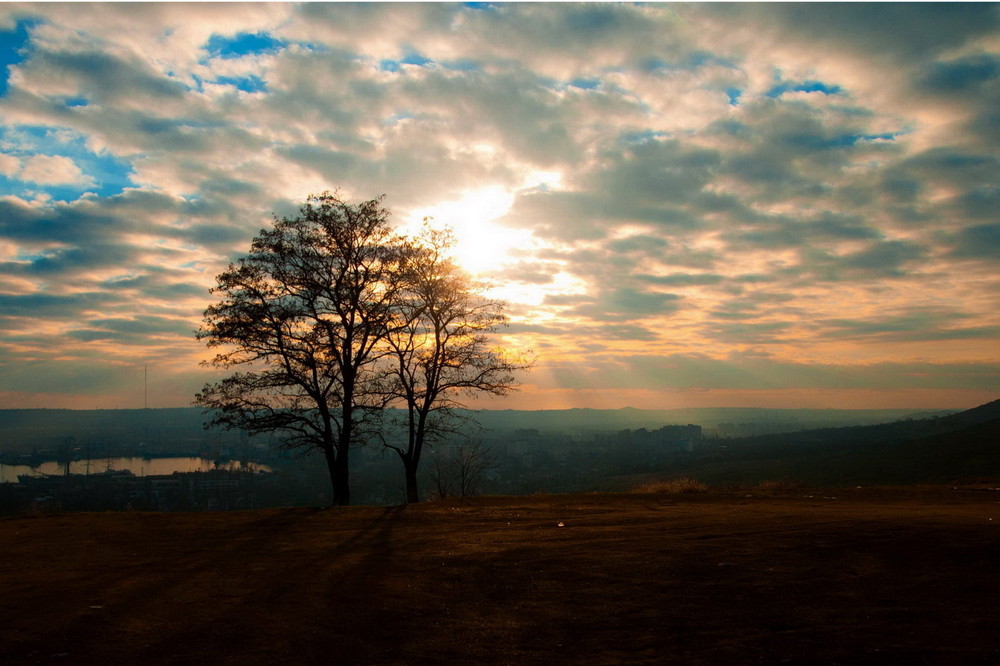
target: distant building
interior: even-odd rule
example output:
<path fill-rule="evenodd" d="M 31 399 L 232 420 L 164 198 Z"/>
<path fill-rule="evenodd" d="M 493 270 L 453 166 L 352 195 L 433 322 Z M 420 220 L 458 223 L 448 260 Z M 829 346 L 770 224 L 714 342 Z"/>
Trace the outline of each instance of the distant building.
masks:
<path fill-rule="evenodd" d="M 652 446 L 659 449 L 670 449 L 691 452 L 702 439 L 702 429 L 700 425 L 689 424 L 687 425 L 668 425 L 653 431 L 642 428 L 634 430 L 622 430 L 617 433 L 616 440 L 620 445 L 631 446 Z"/>

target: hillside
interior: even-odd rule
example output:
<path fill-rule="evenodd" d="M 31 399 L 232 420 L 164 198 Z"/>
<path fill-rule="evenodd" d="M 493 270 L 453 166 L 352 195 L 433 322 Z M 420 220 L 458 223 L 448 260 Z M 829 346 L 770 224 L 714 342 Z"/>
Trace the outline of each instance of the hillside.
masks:
<path fill-rule="evenodd" d="M 660 475 L 688 474 L 711 484 L 746 483 L 763 480 L 782 480 L 827 485 L 945 483 L 1000 477 L 1000 400 L 949 416 L 874 425 L 824 429 L 726 440 L 678 462 Z M 635 479 L 626 479 L 607 487 L 625 487 L 634 483 Z"/>
<path fill-rule="evenodd" d="M 958 431 L 964 428 L 981 424 L 1000 418 L 1000 399 L 962 412 L 924 418 L 910 418 L 877 424 L 815 429 L 802 431 L 732 439 L 729 443 L 733 448 L 788 444 L 799 446 L 821 445 L 830 446 L 859 445 L 877 443 L 884 444 L 922 438 L 930 435 Z"/>
<path fill-rule="evenodd" d="M 995 606 L 1000 590 L 993 556 L 1000 548 L 1000 507 L 996 490 L 907 489 L 813 490 L 766 496 L 756 490 L 676 496 L 598 494 L 480 499 L 389 508 L 293 509 L 194 514 L 105 513 L 0 519 L 0 617 L 4 660 L 20 664 L 406 664 L 429 663 L 539 664 L 911 664 L 988 664 L 1000 657 L 1000 635 L 995 630 Z"/>

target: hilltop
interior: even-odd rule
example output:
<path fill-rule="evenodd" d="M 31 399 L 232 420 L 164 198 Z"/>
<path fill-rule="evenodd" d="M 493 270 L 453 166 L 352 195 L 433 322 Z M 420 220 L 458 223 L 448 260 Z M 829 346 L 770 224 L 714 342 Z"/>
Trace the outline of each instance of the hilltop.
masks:
<path fill-rule="evenodd" d="M 690 475 L 712 484 L 741 483 L 770 479 L 778 479 L 824 485 L 947 483 L 1000 476 L 1000 399 L 963 412 L 930 418 L 905 420 L 875 425 L 820 429 L 724 440 L 676 463 L 669 473 Z"/>
<path fill-rule="evenodd" d="M 662 664 L 988 664 L 1000 659 L 1000 639 L 993 622 L 1000 589 L 993 556 L 1000 548 L 1000 492 L 981 487 L 809 490 L 770 494 L 754 488 L 689 495 L 598 494 L 484 498 L 398 507 L 307 508 L 195 514 L 103 513 L 0 519 L 0 616 L 4 659 L 21 664 L 300 664 L 307 663 Z"/>

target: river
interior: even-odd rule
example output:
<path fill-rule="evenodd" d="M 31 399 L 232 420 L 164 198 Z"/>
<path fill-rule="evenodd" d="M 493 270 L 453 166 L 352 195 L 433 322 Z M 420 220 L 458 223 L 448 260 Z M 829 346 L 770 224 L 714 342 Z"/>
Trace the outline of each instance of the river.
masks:
<path fill-rule="evenodd" d="M 118 457 L 71 461 L 69 470 L 70 474 L 99 474 L 108 471 L 128 471 L 136 476 L 169 475 L 175 472 L 186 472 L 209 471 L 218 467 L 225 469 L 238 470 L 241 466 L 240 461 L 232 461 L 218 465 L 213 460 L 197 457 L 168 457 L 162 458 Z M 24 465 L 12 465 L 0 464 L 0 483 L 16 483 L 19 475 L 29 475 L 40 476 L 65 474 L 65 465 L 56 461 L 46 461 L 35 467 Z M 256 463 L 247 463 L 251 471 L 271 471 L 267 466 Z"/>

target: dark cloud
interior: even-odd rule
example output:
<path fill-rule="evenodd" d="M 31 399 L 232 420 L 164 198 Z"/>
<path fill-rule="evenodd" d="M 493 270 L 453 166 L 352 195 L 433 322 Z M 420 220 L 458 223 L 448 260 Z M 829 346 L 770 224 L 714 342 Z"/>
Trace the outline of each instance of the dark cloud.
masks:
<path fill-rule="evenodd" d="M 591 320 L 610 322 L 632 321 L 649 317 L 669 315 L 679 309 L 681 297 L 675 294 L 645 291 L 624 287 L 600 291 L 596 298 L 577 306 L 571 310 L 571 314 Z"/>
<path fill-rule="evenodd" d="M 90 51 L 78 52 L 54 51 L 37 51 L 20 67 L 26 78 L 69 79 L 76 83 L 75 94 L 95 104 L 113 104 L 141 97 L 154 103 L 166 100 L 172 101 L 181 100 L 187 91 L 181 83 L 166 78 L 145 66 L 139 61 L 127 61 L 105 52 Z"/>
<path fill-rule="evenodd" d="M 883 317 L 860 319 L 841 318 L 819 321 L 820 325 L 827 327 L 840 339 L 867 340 L 876 340 L 894 342 L 990 339 L 1000 336 L 1000 326 L 968 326 L 962 325 L 973 317 L 953 309 L 933 308 L 916 308 L 900 312 L 887 312 Z"/>
<path fill-rule="evenodd" d="M 947 185 L 961 192 L 973 191 L 985 187 L 994 187 L 1000 180 L 1000 159 L 994 154 L 971 149 L 967 150 L 952 146 L 941 146 L 926 150 L 902 160 L 886 169 L 882 175 L 885 186 L 893 193 L 902 193 L 904 199 L 910 199 L 938 186 Z"/>
<path fill-rule="evenodd" d="M 279 148 L 278 153 L 292 161 L 310 168 L 331 182 L 342 182 L 351 171 L 357 168 L 358 159 L 350 153 L 339 151 L 331 150 L 322 146 L 306 146 L 300 145 Z"/>
<path fill-rule="evenodd" d="M 646 234 L 639 234 L 613 240 L 605 245 L 611 252 L 627 254 L 636 253 L 649 255 L 650 254 L 660 254 L 666 250 L 670 244 L 668 240 L 658 236 L 654 236 Z"/>
<path fill-rule="evenodd" d="M 801 220 L 780 216 L 762 218 L 748 230 L 727 233 L 726 237 L 734 246 L 783 247 L 808 247 L 833 241 L 869 240 L 882 238 L 883 234 L 877 228 L 867 225 L 861 217 L 824 211 L 817 218 L 810 220 Z"/>
<path fill-rule="evenodd" d="M 658 275 L 638 274 L 634 276 L 637 281 L 652 285 L 681 287 L 687 286 L 717 285 L 725 280 L 724 276 L 716 274 L 702 274 L 676 273 L 667 275 Z"/>
<path fill-rule="evenodd" d="M 169 302 L 192 297 L 208 297 L 208 286 L 200 282 L 186 282 L 185 279 L 190 279 L 190 275 L 180 271 L 171 271 L 146 266 L 144 274 L 111 279 L 98 283 L 100 288 L 110 293 L 121 292 L 131 292 L 135 295 L 141 295 L 151 300 Z"/>
<path fill-rule="evenodd" d="M 606 213 L 610 213 L 618 207 L 625 207 L 620 217 L 647 218 L 651 213 L 631 214 L 630 209 L 648 210 L 662 203 L 683 203 L 699 193 L 709 183 L 722 160 L 718 151 L 683 146 L 679 141 L 659 141 L 653 140 L 629 146 L 619 153 L 615 154 L 599 175 L 596 191 L 614 193 L 617 206 L 607 206 Z M 663 216 L 663 221 L 668 224 L 677 223 L 688 225 L 695 223 L 693 219 L 679 220 L 667 210 Z"/>
<path fill-rule="evenodd" d="M 740 323 L 716 323 L 705 327 L 704 334 L 709 338 L 729 344 L 771 344 L 783 342 L 783 334 L 793 326 L 786 322 L 742 322 Z"/>
<path fill-rule="evenodd" d="M 956 93 L 967 93 L 971 90 L 977 90 L 987 83 L 1000 78 L 1000 57 L 990 54 L 978 54 L 947 61 L 940 61 L 932 63 L 918 84 L 927 91 L 947 95 L 952 95 Z"/>
<path fill-rule="evenodd" d="M 836 184 L 844 180 L 844 169 L 861 158 L 872 159 L 900 152 L 891 133 L 878 133 L 870 127 L 872 118 L 857 115 L 844 108 L 814 108 L 800 101 L 768 100 L 759 101 L 749 106 L 745 120 L 739 126 L 740 141 L 728 152 L 719 168 L 720 173 L 736 178 L 755 188 L 759 196 L 767 200 L 802 197 L 814 199 L 832 195 Z"/>
<path fill-rule="evenodd" d="M 975 363 L 933 363 L 929 362 L 852 364 L 813 364 L 782 361 L 774 358 L 753 356 L 719 359 L 697 354 L 651 355 L 634 354 L 627 356 L 597 357 L 586 366 L 559 366 L 551 371 L 561 385 L 573 388 L 604 386 L 617 389 L 646 389 L 755 390 L 779 388 L 860 390 L 865 389 L 893 390 L 898 389 L 942 389 L 959 385 L 972 389 L 993 390 L 1000 376 L 996 368 Z"/>
<path fill-rule="evenodd" d="M 927 255 L 927 248 L 909 241 L 895 240 L 873 242 L 864 249 L 839 255 L 819 250 L 808 250 L 803 252 L 802 264 L 790 272 L 808 275 L 816 279 L 827 281 L 869 281 L 883 279 L 903 278 L 910 274 L 907 268 L 917 264 Z"/>
<path fill-rule="evenodd" d="M 190 336 L 195 328 L 189 320 L 169 317 L 148 315 L 143 315 L 133 318 L 96 318 L 89 321 L 89 328 L 68 331 L 67 335 L 83 340 L 91 339 L 146 339 L 154 335 L 167 335 Z"/>
<path fill-rule="evenodd" d="M 617 341 L 654 341 L 660 339 L 660 335 L 646 326 L 629 323 L 603 323 L 596 325 L 561 324 L 545 325 L 521 323 L 514 323 L 505 329 L 505 333 L 514 335 L 523 334 L 534 334 L 548 338 L 559 338 L 564 343 L 574 343 L 580 346 L 587 344 L 599 344 L 604 347 L 602 343 Z"/>
<path fill-rule="evenodd" d="M 0 293 L 0 319 L 18 317 L 44 319 L 70 319 L 83 308 L 96 309 L 104 307 L 117 299 L 107 294 L 98 292 L 90 292 L 67 295 L 58 295 L 43 293 L 21 294 L 6 294 Z"/>
<path fill-rule="evenodd" d="M 989 260 L 995 262 L 1000 260 L 1000 224 L 987 224 L 968 227 L 958 232 L 954 239 L 953 256 L 960 258 L 971 258 Z"/>
<path fill-rule="evenodd" d="M 725 3 L 699 6 L 700 11 L 723 16 L 736 24 L 753 25 L 763 33 L 773 30 L 803 44 L 819 45 L 869 54 L 873 57 L 892 58 L 894 64 L 930 57 L 947 49 L 957 47 L 978 36 L 990 35 L 1000 28 L 1000 15 L 993 3 L 867 3 L 855 6 L 837 3 L 782 3 L 771 6 L 751 3 Z"/>

